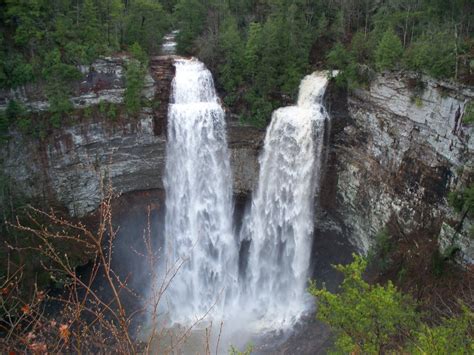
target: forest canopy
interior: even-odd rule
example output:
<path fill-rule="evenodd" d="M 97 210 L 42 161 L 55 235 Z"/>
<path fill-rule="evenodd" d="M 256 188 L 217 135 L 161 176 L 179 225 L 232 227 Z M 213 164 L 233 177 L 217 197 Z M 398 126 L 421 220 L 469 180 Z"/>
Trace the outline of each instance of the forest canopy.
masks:
<path fill-rule="evenodd" d="M 197 56 L 212 70 L 219 90 L 226 104 L 245 121 L 262 126 L 269 120 L 272 110 L 295 99 L 299 83 L 304 75 L 316 68 L 340 69 L 342 73 L 337 80 L 340 85 L 349 89 L 366 85 L 377 71 L 390 70 L 409 70 L 437 78 L 455 80 L 470 84 L 474 82 L 474 42 L 473 38 L 474 4 L 468 0 L 224 0 L 14 0 L 0 0 L 0 88 L 12 88 L 34 81 L 45 81 L 52 112 L 67 112 L 68 83 L 78 76 L 78 65 L 86 65 L 98 57 L 128 50 L 135 42 L 150 55 L 158 54 L 163 35 L 172 29 L 178 29 L 178 54 Z"/>
<path fill-rule="evenodd" d="M 175 26 L 181 29 L 178 46 L 182 53 L 196 55 L 208 65 L 216 75 L 218 84 L 228 105 L 237 107 L 243 118 L 264 125 L 272 110 L 295 97 L 300 80 L 312 68 L 328 68 L 343 70 L 337 81 L 343 86 L 351 88 L 367 84 L 374 72 L 386 70 L 409 70 L 443 79 L 451 79 L 469 83 L 474 83 L 474 43 L 472 35 L 474 19 L 474 4 L 468 0 L 329 0 L 255 0 L 239 1 L 177 0 Z"/>

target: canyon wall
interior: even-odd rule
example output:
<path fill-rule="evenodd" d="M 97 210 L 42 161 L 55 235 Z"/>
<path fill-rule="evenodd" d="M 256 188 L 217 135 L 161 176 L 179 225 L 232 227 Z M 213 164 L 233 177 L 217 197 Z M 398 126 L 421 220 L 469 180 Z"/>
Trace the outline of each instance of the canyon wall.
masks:
<path fill-rule="evenodd" d="M 143 96 L 153 101 L 152 108 L 143 108 L 136 117 L 120 117 L 114 121 L 96 118 L 82 119 L 79 112 L 75 112 L 74 124 L 70 124 L 63 128 L 50 131 L 47 137 L 40 139 L 32 135 L 26 136 L 15 131 L 11 131 L 11 137 L 4 148 L 3 171 L 13 182 L 13 188 L 26 197 L 40 201 L 47 205 L 65 207 L 71 215 L 81 217 L 95 210 L 100 202 L 104 183 L 110 181 L 117 194 L 143 190 L 163 189 L 162 179 L 165 163 L 166 133 L 166 119 L 171 83 L 174 76 L 173 56 L 151 58 L 149 72 L 146 78 Z M 93 63 L 90 67 L 81 69 L 84 74 L 83 80 L 75 85 L 77 96 L 72 98 L 75 108 L 79 109 L 105 102 L 121 104 L 125 88 L 125 58 L 106 58 Z M 244 196 L 252 190 L 258 175 L 258 152 L 263 136 L 263 131 L 229 122 L 228 139 L 234 176 L 234 192 Z M 39 87 L 25 87 L 17 90 L 0 93 L 0 105 L 6 106 L 8 100 L 13 98 L 24 103 L 30 110 L 39 111 L 47 109 L 47 104 L 41 95 Z"/>
<path fill-rule="evenodd" d="M 348 94 L 331 85 L 326 95 L 326 105 L 332 116 L 330 142 L 327 147 L 328 157 L 316 214 L 316 234 L 331 236 L 338 235 L 351 242 L 362 253 L 367 253 L 377 234 L 390 221 L 395 220 L 405 232 L 423 228 L 436 230 L 433 239 L 439 236 L 441 250 L 455 243 L 462 249 L 461 262 L 474 262 L 473 246 L 468 234 L 473 222 L 467 219 L 459 229 L 457 224 L 460 219 L 447 204 L 447 193 L 474 181 L 473 155 L 474 151 L 473 128 L 462 124 L 462 116 L 467 102 L 474 99 L 474 93 L 471 88 L 400 73 L 386 73 L 377 77 L 367 89 L 360 89 Z M 102 119 L 81 120 L 60 130 L 53 130 L 44 140 L 13 132 L 4 150 L 3 172 L 14 181 L 14 187 L 24 195 L 44 201 L 51 205 L 65 207 L 73 216 L 83 216 L 95 210 L 100 202 L 103 180 L 110 179 L 117 193 L 163 188 L 162 181 L 165 159 L 166 133 L 166 118 L 171 81 L 174 75 L 173 57 L 156 57 L 151 59 L 143 95 L 156 103 L 150 108 L 143 108 L 137 117 L 119 119 L 113 122 Z M 82 70 L 85 79 L 75 85 L 74 106 L 79 109 L 102 102 L 122 103 L 125 84 L 124 58 L 105 58 Z M 255 187 L 258 176 L 258 157 L 265 132 L 228 120 L 228 136 L 235 194 L 245 198 Z M 48 108 L 40 91 L 30 88 L 0 93 L 0 107 L 12 98 L 22 101 L 32 110 L 42 110 Z"/>
<path fill-rule="evenodd" d="M 474 180 L 474 140 L 472 127 L 462 124 L 462 117 L 467 103 L 474 98 L 473 89 L 426 78 L 420 78 L 406 74 L 386 73 L 377 77 L 367 89 L 360 89 L 348 95 L 347 100 L 329 92 L 328 104 L 333 114 L 333 124 L 328 171 L 323 189 L 321 203 L 327 218 L 323 223 L 328 228 L 336 227 L 348 237 L 361 253 L 366 253 L 374 242 L 376 236 L 390 220 L 395 221 L 406 234 L 418 229 L 434 230 L 440 234 L 441 250 L 454 243 L 462 249 L 461 262 L 474 263 L 474 248 L 468 235 L 473 221 L 466 220 L 458 234 L 455 230 L 460 219 L 447 204 L 447 193 Z"/>

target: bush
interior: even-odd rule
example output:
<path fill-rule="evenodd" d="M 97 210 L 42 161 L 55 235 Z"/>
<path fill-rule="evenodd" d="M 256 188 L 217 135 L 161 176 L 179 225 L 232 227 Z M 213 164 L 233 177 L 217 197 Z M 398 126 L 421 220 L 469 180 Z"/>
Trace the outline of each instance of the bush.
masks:
<path fill-rule="evenodd" d="M 471 124 L 474 123 L 474 105 L 472 101 L 470 101 L 470 102 L 466 104 L 464 111 L 463 119 L 463 123 L 467 124 Z"/>
<path fill-rule="evenodd" d="M 420 330 L 417 332 L 414 344 L 410 349 L 410 353 L 415 354 L 471 354 L 474 350 L 471 334 L 474 322 L 474 314 L 465 306 L 462 315 L 457 317 L 445 319 L 441 325 L 431 328 L 427 325 L 423 324 Z"/>
<path fill-rule="evenodd" d="M 474 320 L 474 314 L 465 306 L 462 315 L 444 319 L 440 325 L 430 326 L 420 321 L 423 314 L 417 313 L 413 299 L 397 290 L 390 281 L 384 286 L 378 284 L 372 285 L 363 280 L 363 274 L 368 262 L 359 256 L 354 256 L 354 261 L 348 265 L 339 265 L 334 267 L 345 275 L 339 292 L 335 294 L 331 293 L 324 288 L 318 289 L 314 281 L 310 284 L 309 292 L 318 299 L 317 318 L 330 325 L 336 335 L 335 346 L 336 353 L 347 354 L 377 354 L 386 353 L 421 354 L 471 354 L 473 350 L 472 339 Z"/>
<path fill-rule="evenodd" d="M 474 212 L 474 183 L 473 183 L 462 190 L 451 192 L 448 195 L 448 203 L 453 207 L 456 212 L 470 215 L 471 217 Z"/>
<path fill-rule="evenodd" d="M 386 286 L 372 285 L 363 280 L 362 274 L 366 269 L 367 261 L 361 257 L 354 255 L 354 261 L 348 265 L 336 265 L 336 269 L 344 274 L 344 279 L 339 293 L 333 294 L 324 288 L 318 289 L 313 281 L 308 291 L 318 299 L 318 307 L 317 318 L 331 326 L 336 334 L 335 348 L 342 353 L 357 353 L 372 354 L 381 353 L 394 347 L 396 337 L 402 334 L 410 334 L 411 330 L 416 328 L 417 322 L 414 302 L 397 290 L 395 286 L 389 281 Z"/>

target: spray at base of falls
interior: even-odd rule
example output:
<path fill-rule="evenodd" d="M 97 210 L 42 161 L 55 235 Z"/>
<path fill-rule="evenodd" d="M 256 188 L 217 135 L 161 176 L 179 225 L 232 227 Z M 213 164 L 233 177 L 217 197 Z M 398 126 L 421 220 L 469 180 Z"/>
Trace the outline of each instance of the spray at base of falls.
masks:
<path fill-rule="evenodd" d="M 232 181 L 226 139 L 224 112 L 216 95 L 211 74 L 198 60 L 176 60 L 176 76 L 173 82 L 172 102 L 169 107 L 167 157 L 164 185 L 166 192 L 166 256 L 168 266 L 183 260 L 183 265 L 173 278 L 165 295 L 171 321 L 175 323 L 192 323 L 210 310 L 209 317 L 214 320 L 228 320 L 232 327 L 247 329 L 268 329 L 283 328 L 294 323 L 307 308 L 305 293 L 312 243 L 314 194 L 318 192 L 326 121 L 328 116 L 321 102 L 328 81 L 326 73 L 316 73 L 306 77 L 301 81 L 298 105 L 275 110 L 266 134 L 264 149 L 260 159 L 260 170 L 258 186 L 244 220 L 240 236 L 232 235 Z M 239 252 L 243 241 L 250 245 L 247 253 Z M 244 270 L 239 270 L 239 265 L 245 265 Z"/>

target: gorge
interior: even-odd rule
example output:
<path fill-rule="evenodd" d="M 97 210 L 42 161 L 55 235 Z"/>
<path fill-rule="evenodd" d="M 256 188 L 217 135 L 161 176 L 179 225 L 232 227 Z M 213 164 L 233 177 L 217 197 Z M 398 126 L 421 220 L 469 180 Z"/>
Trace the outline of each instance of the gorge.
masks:
<path fill-rule="evenodd" d="M 238 124 L 222 110 L 213 88 L 211 75 L 197 62 L 191 63 L 192 71 L 206 88 L 205 93 L 186 89 L 180 98 L 171 99 L 170 114 L 163 116 L 163 108 L 168 109 L 171 81 L 175 78 L 174 57 L 151 58 L 146 94 L 162 104 L 156 108 L 142 108 L 138 120 L 111 122 L 101 118 L 78 121 L 41 139 L 12 132 L 15 138 L 6 147 L 4 174 L 10 177 L 15 188 L 23 194 L 66 209 L 72 216 L 85 216 L 98 208 L 101 197 L 101 182 L 104 176 L 110 179 L 115 189 L 124 196 L 142 191 L 166 190 L 166 206 L 173 206 L 173 188 L 181 187 L 175 201 L 188 199 L 194 214 L 203 213 L 196 197 L 207 199 L 210 209 L 217 209 L 225 215 L 215 220 L 209 219 L 205 225 L 193 225 L 194 231 L 208 230 L 207 236 L 218 235 L 213 241 L 227 246 L 225 255 L 218 255 L 217 260 L 235 260 L 225 270 L 234 276 L 225 281 L 207 280 L 192 289 L 195 305 L 175 295 L 171 298 L 178 304 L 186 303 L 192 310 L 209 308 L 209 298 L 201 305 L 199 296 L 218 284 L 236 282 L 239 277 L 265 280 L 267 272 L 279 272 L 281 283 L 304 282 L 300 270 L 310 267 L 309 275 L 328 282 L 328 287 L 335 286 L 333 274 L 328 273 L 330 263 L 349 261 L 351 248 L 366 253 L 378 231 L 394 217 L 404 231 L 431 226 L 449 245 L 454 237 L 461 247 L 460 263 L 472 264 L 473 250 L 467 235 L 471 221 L 467 220 L 458 234 L 453 231 L 455 217 L 446 204 L 446 193 L 471 178 L 473 148 L 472 127 L 461 125 L 457 112 L 464 113 L 466 102 L 474 98 L 471 88 L 422 77 L 424 90 L 415 101 L 409 74 L 385 73 L 378 76 L 369 87 L 348 94 L 330 84 L 324 97 L 300 96 L 299 105 L 277 111 L 268 132 L 275 132 L 274 141 L 262 130 Z M 283 221 L 296 215 L 301 217 L 301 230 L 288 232 L 307 240 L 302 252 L 295 253 L 296 244 L 290 248 L 286 259 L 277 254 L 283 241 L 272 250 L 264 239 L 259 251 L 268 251 L 268 265 L 262 265 L 259 260 L 249 259 L 246 266 L 237 264 L 236 236 L 245 240 L 257 228 L 289 231 L 292 227 Z M 92 87 L 73 101 L 85 106 L 121 97 L 123 57 L 99 60 L 83 80 Z M 203 138 L 228 145 L 228 150 L 214 147 L 206 157 L 219 156 L 218 169 L 215 160 L 194 156 L 199 151 L 174 142 L 166 130 L 193 144 Z M 295 206 L 296 210 L 283 208 L 272 193 L 279 189 L 267 180 L 281 173 L 288 203 L 297 195 L 302 203 Z M 317 100 L 323 100 L 331 118 L 331 130 L 325 145 L 321 135 L 322 121 L 312 117 L 326 118 Z M 297 161 L 271 155 L 273 142 L 297 153 Z M 193 156 L 185 172 L 176 173 L 166 162 L 171 152 L 174 162 Z M 196 250 L 204 268 L 216 268 L 213 250 Z M 243 225 L 232 231 L 232 192 L 237 200 L 236 217 Z M 204 125 L 199 136 L 186 135 L 184 129 L 193 123 Z M 291 176 L 292 167 L 283 163 L 297 163 L 308 175 Z M 299 298 L 304 287 L 301 283 L 287 298 L 298 300 L 295 304 L 301 306 Z M 297 130 L 291 124 L 298 117 L 307 118 L 305 129 Z M 191 229 L 175 232 L 185 246 Z M 192 172 L 200 172 L 193 189 L 185 185 L 191 180 Z M 193 105 L 193 113 L 201 112 L 196 123 L 185 108 Z M 17 91 L 6 93 L 29 102 L 35 102 Z M 185 270 L 182 284 L 188 284 L 185 278 L 196 280 L 191 272 Z M 175 203 L 176 214 L 189 215 L 183 207 Z M 285 287 L 268 282 L 266 292 Z M 252 282 L 246 280 L 249 294 L 257 295 Z M 294 143 L 303 138 L 310 140 L 300 149 Z M 322 83 L 315 76 L 302 83 Z M 249 212 L 244 212 L 246 201 L 253 199 Z M 278 314 L 286 319 L 300 310 L 289 309 L 290 315 Z M 273 304 L 264 305 L 277 311 L 279 299 Z M 267 215 L 261 216 L 251 209 L 255 206 Z M 292 184 L 291 178 L 303 178 L 304 182 Z M 163 207 L 163 195 L 153 202 Z M 238 267 L 252 271 L 240 276 Z M 212 179 L 205 179 L 210 173 L 205 166 L 213 168 Z M 314 107 L 306 107 L 305 99 L 314 102 Z M 316 200 L 311 199 L 312 189 L 320 197 Z M 272 257 L 283 262 L 275 267 Z M 210 190 L 220 192 L 218 197 L 210 195 Z M 167 228 L 175 228 L 170 221 L 165 221 Z M 291 134 L 294 139 L 276 139 L 281 135 L 288 138 Z M 291 269 L 296 254 L 298 265 Z M 326 164 L 318 167 L 321 156 Z M 232 295 L 224 302 L 233 303 Z M 119 96 L 109 96 L 112 89 Z M 97 76 L 101 78 L 101 85 L 97 86 Z M 258 269 L 262 275 L 252 275 Z M 173 126 L 180 121 L 184 126 Z"/>

